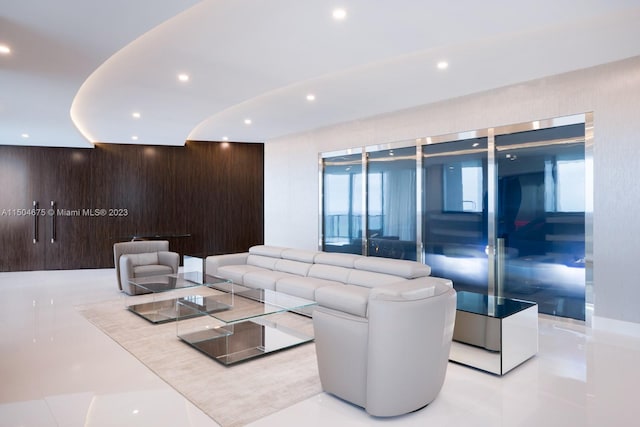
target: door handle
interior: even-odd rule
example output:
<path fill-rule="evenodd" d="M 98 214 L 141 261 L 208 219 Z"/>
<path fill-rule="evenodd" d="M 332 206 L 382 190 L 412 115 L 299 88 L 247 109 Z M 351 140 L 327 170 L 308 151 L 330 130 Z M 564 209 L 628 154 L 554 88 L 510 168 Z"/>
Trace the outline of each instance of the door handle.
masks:
<path fill-rule="evenodd" d="M 34 212 L 33 219 L 34 217 L 33 232 L 33 244 L 36 244 L 38 241 L 38 218 L 39 204 L 38 202 L 34 200 L 33 203 L 33 208 Z"/>
<path fill-rule="evenodd" d="M 51 241 L 52 245 L 55 242 L 56 238 L 56 205 L 55 201 L 52 200 L 50 203 L 51 211 L 52 211 L 51 220 L 51 226 L 52 234 Z"/>

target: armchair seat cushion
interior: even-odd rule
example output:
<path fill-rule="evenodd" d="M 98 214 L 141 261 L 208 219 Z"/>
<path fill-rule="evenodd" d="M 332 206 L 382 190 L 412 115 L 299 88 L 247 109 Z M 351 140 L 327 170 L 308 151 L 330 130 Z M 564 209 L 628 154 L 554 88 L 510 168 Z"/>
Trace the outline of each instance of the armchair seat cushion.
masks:
<path fill-rule="evenodd" d="M 133 268 L 134 277 L 146 277 L 159 275 L 172 274 L 174 270 L 170 266 L 160 265 L 138 265 Z"/>

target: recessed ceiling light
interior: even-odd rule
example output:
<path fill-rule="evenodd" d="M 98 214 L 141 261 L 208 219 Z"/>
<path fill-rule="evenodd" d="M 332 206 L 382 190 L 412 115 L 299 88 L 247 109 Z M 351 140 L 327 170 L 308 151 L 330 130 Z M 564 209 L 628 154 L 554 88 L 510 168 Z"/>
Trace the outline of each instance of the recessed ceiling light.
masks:
<path fill-rule="evenodd" d="M 441 70 L 447 69 L 449 65 L 448 62 L 444 61 L 441 61 L 437 63 L 437 68 Z"/>
<path fill-rule="evenodd" d="M 137 119 L 141 118 L 141 114 L 138 112 L 133 112 L 132 115 L 133 118 Z"/>
<path fill-rule="evenodd" d="M 307 96 L 306 94 L 306 99 L 309 101 L 314 101 L 316 98 L 314 94 L 308 94 Z"/>
<path fill-rule="evenodd" d="M 130 138 L 135 141 L 139 140 L 138 139 L 138 136 L 134 135 Z"/>
<path fill-rule="evenodd" d="M 229 140 L 228 136 L 223 136 L 222 139 L 224 141 L 228 141 Z"/>
<path fill-rule="evenodd" d="M 334 9 L 332 13 L 334 20 L 343 20 L 346 18 L 347 14 L 346 10 L 341 8 L 337 8 L 339 9 Z"/>
<path fill-rule="evenodd" d="M 10 50 L 9 46 L 2 44 L 0 44 L 0 54 L 7 54 L 11 53 L 11 48 Z"/>
<path fill-rule="evenodd" d="M 178 75 L 178 80 L 182 82 L 186 82 L 189 81 L 190 78 L 188 74 L 182 73 Z"/>
<path fill-rule="evenodd" d="M 30 137 L 31 136 L 27 133 L 22 133 L 21 136 L 22 138 L 26 139 Z"/>
<path fill-rule="evenodd" d="M 248 118 L 246 119 L 244 119 L 244 124 L 249 125 L 252 123 L 252 120 Z"/>

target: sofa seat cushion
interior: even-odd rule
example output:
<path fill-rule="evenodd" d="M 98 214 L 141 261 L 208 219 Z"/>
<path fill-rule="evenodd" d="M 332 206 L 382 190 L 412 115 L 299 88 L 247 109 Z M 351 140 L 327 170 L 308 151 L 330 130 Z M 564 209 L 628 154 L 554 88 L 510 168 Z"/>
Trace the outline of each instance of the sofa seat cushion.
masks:
<path fill-rule="evenodd" d="M 315 296 L 316 302 L 321 306 L 355 315 L 361 317 L 366 317 L 367 311 L 367 307 L 370 289 L 366 287 L 340 284 L 342 285 L 326 286 L 316 289 Z"/>
<path fill-rule="evenodd" d="M 429 276 L 431 272 L 430 266 L 413 261 L 375 257 L 362 257 L 354 261 L 354 267 L 359 270 L 363 270 L 367 271 L 393 275 L 408 279 L 411 279 L 419 277 Z"/>
<path fill-rule="evenodd" d="M 288 277 L 299 277 L 285 272 L 264 270 L 247 272 L 243 277 L 243 285 L 251 288 L 276 290 L 276 282 L 281 279 Z"/>
<path fill-rule="evenodd" d="M 133 271 L 134 277 L 147 277 L 159 275 L 171 274 L 174 272 L 170 266 L 162 265 L 139 265 L 133 267 Z"/>
<path fill-rule="evenodd" d="M 343 284 L 339 282 L 311 277 L 286 277 L 278 280 L 276 284 L 276 291 L 311 300 L 316 300 L 315 294 L 317 289 L 323 287 L 332 285 L 333 286 L 338 285 L 343 286 Z"/>
<path fill-rule="evenodd" d="M 222 266 L 217 269 L 216 275 L 223 278 L 232 280 L 234 283 L 238 284 L 243 285 L 244 283 L 243 279 L 244 275 L 250 272 L 263 271 L 271 271 L 266 269 L 256 266 L 244 264 L 239 264 L 237 265 L 228 265 Z"/>

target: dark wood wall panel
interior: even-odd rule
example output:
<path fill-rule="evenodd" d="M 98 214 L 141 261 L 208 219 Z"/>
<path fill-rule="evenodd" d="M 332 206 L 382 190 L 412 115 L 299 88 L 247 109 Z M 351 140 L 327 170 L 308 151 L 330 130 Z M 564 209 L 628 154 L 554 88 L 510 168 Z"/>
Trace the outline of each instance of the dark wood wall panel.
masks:
<path fill-rule="evenodd" d="M 42 208 L 48 209 L 51 200 L 55 200 L 57 209 L 80 211 L 80 215 L 60 215 L 56 217 L 56 241 L 51 244 L 52 222 L 50 216 L 40 217 L 42 245 L 32 245 L 30 238 L 32 224 L 27 217 L 16 221 L 0 216 L 2 251 L 0 255 L 0 271 L 40 269 L 103 268 L 113 267 L 112 243 L 141 235 L 190 235 L 186 237 L 169 238 L 171 249 L 182 254 L 212 254 L 243 251 L 252 245 L 262 243 L 264 231 L 263 176 L 263 144 L 236 144 L 209 142 L 189 142 L 183 147 L 98 144 L 92 149 L 0 147 L 0 176 L 10 184 L 0 191 L 0 207 L 28 208 L 32 199 L 39 199 Z M 98 214 L 100 208 L 106 215 Z"/>

